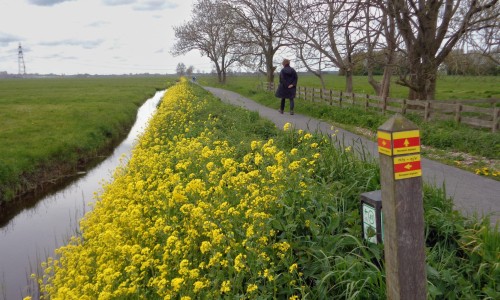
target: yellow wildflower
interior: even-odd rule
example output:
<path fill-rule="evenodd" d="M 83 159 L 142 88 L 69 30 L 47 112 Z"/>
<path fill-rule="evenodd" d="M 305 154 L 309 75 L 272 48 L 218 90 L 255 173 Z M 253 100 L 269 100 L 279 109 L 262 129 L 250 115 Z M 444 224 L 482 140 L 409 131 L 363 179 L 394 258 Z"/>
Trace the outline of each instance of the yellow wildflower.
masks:
<path fill-rule="evenodd" d="M 208 241 L 203 241 L 200 247 L 200 250 L 202 254 L 203 254 L 211 250 L 211 243 Z"/>
<path fill-rule="evenodd" d="M 221 285 L 220 291 L 223 293 L 227 293 L 231 291 L 231 284 L 230 280 L 225 280 L 227 281 L 223 281 Z"/>
<path fill-rule="evenodd" d="M 242 269 L 245 268 L 245 263 L 246 255 L 239 253 L 235 259 L 234 264 L 234 268 L 235 268 L 237 272 L 241 272 Z"/>
<path fill-rule="evenodd" d="M 193 289 L 195 293 L 199 292 L 199 291 L 205 287 L 206 287 L 206 284 L 204 282 L 200 281 L 196 281 L 193 285 L 194 289 Z"/>
<path fill-rule="evenodd" d="M 183 282 L 184 284 L 184 279 L 182 278 L 173 278 L 171 282 L 172 289 L 176 292 L 180 290 L 182 286 Z"/>
<path fill-rule="evenodd" d="M 249 285 L 248 285 L 247 289 L 247 293 L 251 293 L 257 290 L 258 288 L 259 287 L 255 284 L 251 284 Z"/>

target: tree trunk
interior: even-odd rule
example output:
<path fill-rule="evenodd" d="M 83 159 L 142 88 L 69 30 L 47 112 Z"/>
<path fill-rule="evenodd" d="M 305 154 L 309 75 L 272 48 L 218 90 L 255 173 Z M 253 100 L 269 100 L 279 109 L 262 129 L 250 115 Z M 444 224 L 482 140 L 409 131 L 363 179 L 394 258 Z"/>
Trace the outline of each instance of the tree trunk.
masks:
<path fill-rule="evenodd" d="M 384 72 L 378 95 L 381 97 L 389 97 L 391 81 L 392 73 L 393 71 L 391 66 L 387 66 L 384 68 Z"/>
<path fill-rule="evenodd" d="M 274 73 L 277 67 L 273 66 L 273 58 L 272 56 L 270 57 L 266 57 L 266 74 L 267 82 L 272 83 L 270 82 L 274 82 Z"/>
<path fill-rule="evenodd" d="M 226 77 L 226 72 L 224 69 L 222 72 L 222 83 L 225 84 L 226 84 L 226 79 L 227 75 Z"/>
<path fill-rule="evenodd" d="M 412 67 L 413 72 L 409 79 L 410 80 L 410 84 L 409 99 L 416 100 L 414 99 L 423 100 L 435 100 L 435 95 L 437 75 L 437 69 L 433 63 L 423 63 Z"/>
<path fill-rule="evenodd" d="M 375 90 L 376 94 L 380 96 L 381 90 L 381 84 L 377 81 L 374 79 L 372 70 L 370 69 L 369 68 L 368 75 L 368 81 L 369 83 L 372 87 Z M 385 70 L 384 73 L 385 75 Z"/>
<path fill-rule="evenodd" d="M 323 75 L 321 74 L 323 73 L 319 73 L 317 76 L 319 77 L 321 83 L 322 89 L 326 89 L 326 86 Z"/>
<path fill-rule="evenodd" d="M 385 98 L 390 96 L 389 95 L 390 91 L 391 79 L 393 74 L 395 61 L 395 46 L 392 46 L 387 52 L 386 60 L 386 64 L 384 68 L 384 72 L 380 88 L 378 95 Z"/>
<path fill-rule="evenodd" d="M 346 92 L 348 93 L 352 93 L 353 89 L 353 74 L 351 69 L 347 70 L 345 70 L 346 88 Z"/>
<path fill-rule="evenodd" d="M 223 83 L 222 78 L 223 80 L 222 75 L 222 70 L 217 66 L 216 65 L 216 70 L 218 78 L 218 82 L 221 83 Z"/>

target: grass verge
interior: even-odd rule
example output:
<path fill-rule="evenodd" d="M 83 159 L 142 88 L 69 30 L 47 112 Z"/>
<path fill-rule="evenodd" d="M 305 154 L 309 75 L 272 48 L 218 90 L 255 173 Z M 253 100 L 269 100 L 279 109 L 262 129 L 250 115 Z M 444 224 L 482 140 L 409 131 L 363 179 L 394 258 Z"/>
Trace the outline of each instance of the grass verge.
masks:
<path fill-rule="evenodd" d="M 297 131 L 287 123 L 281 132 L 270 122 L 259 118 L 257 114 L 221 102 L 199 87 L 183 82 L 169 89 L 145 133 L 139 141 L 127 165 L 116 170 L 113 181 L 106 185 L 94 208 L 81 223 L 81 232 L 66 245 L 57 250 L 58 257 L 49 259 L 43 265 L 45 272 L 37 277 L 45 299 L 365 299 L 385 299 L 385 273 L 381 245 L 367 243 L 361 239 L 361 222 L 359 212 L 359 193 L 379 188 L 378 168 L 374 162 L 357 160 L 349 148 L 335 148 L 336 141 L 323 136 Z M 452 209 L 452 204 L 443 191 L 425 187 L 424 192 L 426 250 L 429 299 L 471 299 L 496 298 L 500 296 L 500 271 L 498 267 L 500 240 L 498 228 L 492 229 L 486 219 L 483 223 L 465 219 Z"/>

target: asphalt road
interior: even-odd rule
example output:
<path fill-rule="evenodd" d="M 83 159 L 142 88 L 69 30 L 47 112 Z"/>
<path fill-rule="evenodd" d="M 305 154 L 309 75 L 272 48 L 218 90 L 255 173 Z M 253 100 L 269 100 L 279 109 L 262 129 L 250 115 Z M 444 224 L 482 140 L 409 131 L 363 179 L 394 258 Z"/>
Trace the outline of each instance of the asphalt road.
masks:
<path fill-rule="evenodd" d="M 446 194 L 453 199 L 454 208 L 466 216 L 475 216 L 482 217 L 486 215 L 490 216 L 491 224 L 495 225 L 500 219 L 500 182 L 488 178 L 431 160 L 423 158 L 422 163 L 423 181 L 433 186 L 445 187 Z M 223 101 L 253 111 L 259 112 L 260 116 L 274 122 L 278 128 L 282 129 L 285 123 L 291 123 L 298 129 L 325 134 L 335 134 L 347 146 L 351 145 L 355 151 L 369 153 L 373 158 L 378 159 L 378 151 L 377 144 L 365 138 L 339 128 L 332 129 L 332 125 L 323 121 L 299 114 L 291 115 L 286 112 L 282 115 L 277 110 L 266 107 L 236 93 L 218 88 L 206 87 L 204 88 Z M 300 101 L 296 101 L 296 106 L 300 105 Z"/>

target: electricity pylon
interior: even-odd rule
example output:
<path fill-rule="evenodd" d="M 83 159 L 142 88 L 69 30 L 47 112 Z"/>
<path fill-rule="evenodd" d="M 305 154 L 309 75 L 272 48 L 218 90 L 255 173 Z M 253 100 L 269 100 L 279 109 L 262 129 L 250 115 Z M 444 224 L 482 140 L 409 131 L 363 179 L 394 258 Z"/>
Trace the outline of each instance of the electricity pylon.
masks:
<path fill-rule="evenodd" d="M 18 74 L 22 76 L 26 75 L 26 69 L 23 54 L 21 43 L 19 43 L 18 52 L 18 68 L 19 66 Z"/>

